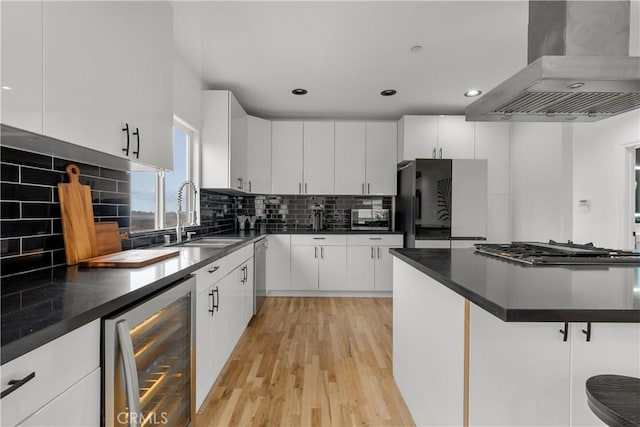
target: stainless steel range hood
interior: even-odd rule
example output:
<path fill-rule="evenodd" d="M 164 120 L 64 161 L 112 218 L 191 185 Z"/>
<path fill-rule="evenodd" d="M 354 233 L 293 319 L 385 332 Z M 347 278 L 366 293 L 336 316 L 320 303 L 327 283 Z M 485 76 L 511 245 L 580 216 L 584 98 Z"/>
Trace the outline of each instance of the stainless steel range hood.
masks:
<path fill-rule="evenodd" d="M 529 28 L 528 49 L 529 65 L 468 106 L 466 110 L 466 120 L 471 121 L 501 121 L 505 120 L 533 122 L 592 122 L 632 110 L 640 107 L 640 57 L 629 57 L 629 1 L 530 1 L 529 6 Z"/>

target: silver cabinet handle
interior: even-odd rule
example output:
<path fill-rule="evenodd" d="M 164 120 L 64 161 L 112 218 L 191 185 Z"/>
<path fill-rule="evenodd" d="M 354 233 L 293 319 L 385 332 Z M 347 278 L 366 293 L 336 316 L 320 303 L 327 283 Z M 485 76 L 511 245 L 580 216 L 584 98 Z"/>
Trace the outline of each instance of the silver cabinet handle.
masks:
<path fill-rule="evenodd" d="M 317 251 L 318 247 L 316 245 L 315 249 L 315 253 L 314 258 L 317 258 Z"/>
<path fill-rule="evenodd" d="M 370 237 L 369 240 L 382 240 L 382 237 Z"/>
<path fill-rule="evenodd" d="M 324 258 L 324 247 L 321 247 L 321 258 Z"/>
<path fill-rule="evenodd" d="M 238 189 L 242 189 L 243 185 L 242 181 L 242 177 L 238 177 L 237 180 L 239 183 L 238 185 Z"/>
<path fill-rule="evenodd" d="M 370 183 L 367 183 L 367 194 L 371 194 L 370 187 Z"/>
<path fill-rule="evenodd" d="M 134 134 L 137 138 L 137 147 L 136 151 L 132 151 L 132 154 L 135 154 L 137 159 L 138 157 L 139 159 L 140 147 L 140 132 L 138 128 L 136 126 L 136 130 L 133 132 L 132 133 L 133 136 Z"/>
<path fill-rule="evenodd" d="M 377 247 L 377 256 L 379 260 L 380 258 L 380 247 Z"/>
<path fill-rule="evenodd" d="M 323 237 L 313 237 L 314 240 L 324 240 L 327 238 Z"/>
<path fill-rule="evenodd" d="M 442 159 L 443 155 L 443 149 L 441 148 L 439 148 L 439 158 Z"/>
<path fill-rule="evenodd" d="M 217 271 L 220 267 L 221 266 L 214 266 L 213 268 L 208 270 L 209 273 L 211 274 Z"/>
<path fill-rule="evenodd" d="M 365 183 L 362 183 L 362 194 L 365 194 Z"/>
<path fill-rule="evenodd" d="M 35 378 L 35 371 L 22 378 L 17 380 L 12 380 L 8 381 L 8 385 L 10 385 L 10 387 L 0 393 L 0 399 L 5 397 L 19 388 L 34 378 Z"/>
<path fill-rule="evenodd" d="M 209 312 L 212 317 L 213 317 L 215 305 L 214 295 L 214 291 L 212 289 L 208 294 L 209 298 L 210 296 L 211 304 L 211 308 L 208 309 Z"/>
<path fill-rule="evenodd" d="M 374 248 L 372 245 L 371 250 L 371 257 L 373 260 L 374 256 Z"/>
<path fill-rule="evenodd" d="M 308 183 L 305 182 L 304 187 L 305 191 L 304 191 L 306 195 L 308 193 L 307 186 L 308 188 Z"/>
<path fill-rule="evenodd" d="M 119 342 L 124 374 L 129 413 L 128 422 L 129 427 L 138 427 L 141 419 L 140 398 L 140 390 L 138 381 L 137 370 L 133 345 L 130 334 L 130 329 L 127 320 L 122 320 L 116 323 L 116 328 Z"/>
<path fill-rule="evenodd" d="M 246 265 L 243 267 L 244 271 L 244 279 L 245 285 L 248 280 L 248 266 Z"/>
<path fill-rule="evenodd" d="M 432 158 L 435 159 L 436 157 L 436 148 L 434 148 L 432 154 Z"/>
<path fill-rule="evenodd" d="M 302 194 L 302 184 L 303 183 L 299 182 L 299 194 Z"/>

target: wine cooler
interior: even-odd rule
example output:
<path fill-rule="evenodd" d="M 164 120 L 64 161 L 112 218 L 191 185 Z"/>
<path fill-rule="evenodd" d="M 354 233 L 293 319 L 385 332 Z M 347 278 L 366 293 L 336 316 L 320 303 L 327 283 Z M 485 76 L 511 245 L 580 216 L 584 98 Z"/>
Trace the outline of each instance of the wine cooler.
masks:
<path fill-rule="evenodd" d="M 194 305 L 195 279 L 188 278 L 165 291 L 139 304 L 125 312 L 104 321 L 104 393 L 103 418 L 105 426 L 126 426 L 130 427 L 167 426 L 183 427 L 192 424 L 195 412 L 193 347 L 194 341 Z"/>

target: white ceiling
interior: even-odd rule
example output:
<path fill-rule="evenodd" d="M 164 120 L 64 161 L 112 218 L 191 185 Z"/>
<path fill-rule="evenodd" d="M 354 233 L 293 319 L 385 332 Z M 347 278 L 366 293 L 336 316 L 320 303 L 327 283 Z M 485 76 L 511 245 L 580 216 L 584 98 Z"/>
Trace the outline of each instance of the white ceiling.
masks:
<path fill-rule="evenodd" d="M 528 5 L 527 1 L 496 1 L 282 2 L 225 2 L 174 2 L 174 28 L 176 48 L 194 70 L 201 73 L 205 86 L 211 89 L 231 89 L 248 113 L 267 118 L 345 118 L 396 119 L 405 114 L 463 114 L 465 107 L 473 100 L 462 95 L 468 89 L 477 88 L 486 92 L 526 65 Z M 382 97 L 379 92 L 384 89 L 395 89 L 399 92 L 393 97 Z M 310 91 L 306 96 L 293 96 L 291 90 L 300 87 Z M 413 45 L 421 45 L 424 49 L 418 54 L 409 52 Z"/>

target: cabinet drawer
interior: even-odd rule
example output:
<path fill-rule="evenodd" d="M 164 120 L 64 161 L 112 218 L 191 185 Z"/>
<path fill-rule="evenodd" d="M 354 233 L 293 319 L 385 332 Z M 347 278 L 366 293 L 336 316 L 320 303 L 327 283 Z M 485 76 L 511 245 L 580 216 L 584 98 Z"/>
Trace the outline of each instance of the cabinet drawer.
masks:
<path fill-rule="evenodd" d="M 291 235 L 291 245 L 302 245 L 311 246 L 315 245 L 332 246 L 339 246 L 347 244 L 347 235 L 331 235 L 324 234 L 320 235 Z"/>
<path fill-rule="evenodd" d="M 389 235 L 375 234 L 370 235 L 347 235 L 347 244 L 350 246 L 403 246 L 403 236 L 400 234 Z"/>
<path fill-rule="evenodd" d="M 235 251 L 227 256 L 228 264 L 228 270 L 229 272 L 236 268 L 242 264 L 254 255 L 254 251 L 253 244 L 249 244 Z"/>
<path fill-rule="evenodd" d="M 223 257 L 209 264 L 195 273 L 196 279 L 196 293 L 200 293 L 225 276 L 229 271 L 228 257 Z"/>
<path fill-rule="evenodd" d="M 98 319 L 1 366 L 0 377 L 3 391 L 10 387 L 8 381 L 23 379 L 35 371 L 35 377 L 0 400 L 1 426 L 13 426 L 21 422 L 90 373 L 100 366 L 100 320 Z"/>

